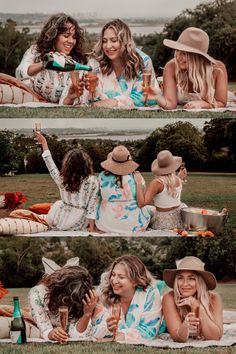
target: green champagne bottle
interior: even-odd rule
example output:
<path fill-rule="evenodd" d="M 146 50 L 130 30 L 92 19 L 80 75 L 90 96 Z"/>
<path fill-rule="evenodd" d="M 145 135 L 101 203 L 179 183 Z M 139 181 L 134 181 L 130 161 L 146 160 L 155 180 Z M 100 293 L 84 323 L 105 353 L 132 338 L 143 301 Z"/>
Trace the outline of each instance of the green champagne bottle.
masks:
<path fill-rule="evenodd" d="M 81 64 L 77 62 L 70 57 L 62 54 L 56 53 L 48 53 L 44 55 L 43 60 L 43 65 L 45 69 L 51 70 L 65 72 L 82 70 L 89 71 L 93 70 L 91 66 Z"/>
<path fill-rule="evenodd" d="M 12 343 L 18 344 L 22 344 L 26 343 L 26 329 L 25 322 L 22 316 L 20 309 L 19 303 L 19 299 L 18 297 L 14 297 L 13 300 L 14 306 L 13 319 L 11 323 L 10 334 Z"/>

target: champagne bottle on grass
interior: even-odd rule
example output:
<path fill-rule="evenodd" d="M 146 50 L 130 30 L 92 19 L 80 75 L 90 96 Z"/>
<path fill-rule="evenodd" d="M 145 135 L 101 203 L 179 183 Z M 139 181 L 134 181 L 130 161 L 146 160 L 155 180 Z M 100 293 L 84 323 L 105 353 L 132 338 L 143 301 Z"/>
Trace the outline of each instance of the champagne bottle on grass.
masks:
<path fill-rule="evenodd" d="M 13 319 L 11 323 L 10 332 L 11 339 L 12 343 L 18 344 L 22 344 L 26 343 L 26 328 L 25 323 L 20 310 L 19 299 L 18 297 L 14 297 L 13 300 L 14 306 Z"/>
<path fill-rule="evenodd" d="M 80 70 L 89 71 L 93 70 L 91 66 L 81 64 L 77 62 L 70 57 L 59 53 L 48 53 L 44 55 L 43 60 L 43 64 L 44 68 L 50 70 L 66 72 L 71 71 L 76 71 Z"/>

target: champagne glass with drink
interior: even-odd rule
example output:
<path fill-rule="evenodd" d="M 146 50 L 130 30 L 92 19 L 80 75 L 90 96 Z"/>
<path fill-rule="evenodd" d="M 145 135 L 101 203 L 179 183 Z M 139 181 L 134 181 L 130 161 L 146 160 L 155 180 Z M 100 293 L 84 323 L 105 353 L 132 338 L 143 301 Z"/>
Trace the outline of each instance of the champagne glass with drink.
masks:
<path fill-rule="evenodd" d="M 148 91 L 151 85 L 151 83 L 152 71 L 149 69 L 144 69 L 143 72 L 142 76 L 143 78 L 143 86 L 145 90 L 144 95 L 144 105 L 147 106 L 148 95 Z"/>
<path fill-rule="evenodd" d="M 185 164 L 185 162 L 182 162 L 181 166 L 181 170 L 185 170 L 186 169 Z M 187 183 L 187 181 L 186 177 L 184 178 L 183 179 L 183 183 Z"/>
<path fill-rule="evenodd" d="M 113 339 L 111 340 L 115 341 L 116 337 L 117 327 L 118 329 L 118 323 L 120 319 L 121 315 L 121 304 L 119 303 L 116 303 L 112 304 L 112 316 L 117 322 L 117 324 L 114 330 L 113 331 Z"/>
<path fill-rule="evenodd" d="M 194 331 L 192 335 L 193 338 L 196 339 L 201 339 L 200 330 L 200 326 L 201 325 L 197 324 L 194 329 Z M 191 312 L 193 312 L 195 314 L 196 318 L 199 318 L 199 306 L 192 306 L 191 308 Z"/>
<path fill-rule="evenodd" d="M 36 132 L 40 132 L 41 134 L 41 124 L 42 123 L 39 122 L 35 123 L 34 132 L 35 133 Z M 39 144 L 37 141 L 36 142 L 36 144 Z M 36 139 L 37 138 L 34 139 L 35 141 Z"/>
<path fill-rule="evenodd" d="M 77 71 L 71 71 L 70 73 L 72 84 L 76 93 L 78 100 L 78 104 L 80 100 L 80 92 L 79 87 L 80 81 L 79 72 Z"/>
<path fill-rule="evenodd" d="M 60 306 L 58 309 L 60 325 L 62 329 L 66 332 L 68 331 L 68 323 L 69 311 L 67 306 Z M 63 343 L 65 343 L 64 341 Z"/>
<path fill-rule="evenodd" d="M 98 81 L 97 73 L 94 71 L 90 71 L 87 73 L 87 77 L 89 84 L 90 99 L 91 105 L 93 105 L 95 97 L 96 89 Z"/>

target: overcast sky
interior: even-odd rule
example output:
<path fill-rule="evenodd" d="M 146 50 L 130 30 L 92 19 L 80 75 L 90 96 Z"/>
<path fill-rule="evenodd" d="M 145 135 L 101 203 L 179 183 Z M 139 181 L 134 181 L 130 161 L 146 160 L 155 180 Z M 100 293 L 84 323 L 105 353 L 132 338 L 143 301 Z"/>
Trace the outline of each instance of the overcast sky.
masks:
<path fill-rule="evenodd" d="M 200 3 L 206 2 L 206 0 L 113 0 L 54 0 L 0 0 L 0 12 L 9 13 L 7 12 L 16 13 L 35 13 L 33 12 L 47 13 L 64 12 L 72 14 L 74 13 L 89 14 L 93 16 L 104 17 L 151 17 L 174 17 L 179 14 L 182 10 L 189 8 L 193 9 Z"/>
<path fill-rule="evenodd" d="M 93 129 L 98 129 L 103 131 L 110 130 L 154 130 L 157 128 L 163 127 L 167 124 L 174 123 L 178 121 L 188 121 L 200 129 L 202 129 L 204 125 L 205 121 L 209 121 L 211 119 L 179 119 L 173 118 L 163 119 L 120 119 L 122 118 L 114 119 L 19 119 L 17 118 L 13 119 L 1 119 L 1 129 L 9 129 L 7 130 L 25 128 L 34 129 L 34 124 L 40 121 L 42 129 L 51 128 L 70 128 Z"/>

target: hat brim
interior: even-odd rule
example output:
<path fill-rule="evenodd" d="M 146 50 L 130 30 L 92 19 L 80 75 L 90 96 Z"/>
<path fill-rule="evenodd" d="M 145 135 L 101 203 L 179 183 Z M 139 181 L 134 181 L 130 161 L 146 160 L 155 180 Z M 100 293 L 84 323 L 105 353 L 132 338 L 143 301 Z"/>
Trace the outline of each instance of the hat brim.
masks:
<path fill-rule="evenodd" d="M 173 173 L 181 166 L 182 162 L 182 158 L 177 156 L 173 156 L 173 162 L 168 167 L 164 168 L 159 167 L 157 159 L 155 159 L 152 163 L 151 167 L 151 171 L 156 175 L 160 176 L 162 175 L 166 175 L 172 173 Z"/>
<path fill-rule="evenodd" d="M 198 50 L 197 49 L 190 46 L 185 45 L 177 41 L 170 40 L 168 39 L 164 39 L 163 43 L 164 45 L 173 49 L 187 52 L 194 53 L 204 56 L 207 59 L 214 64 L 216 64 L 216 60 L 206 53 L 203 52 Z"/>
<path fill-rule="evenodd" d="M 101 165 L 104 169 L 116 175 L 122 175 L 120 176 L 126 175 L 135 171 L 139 166 L 139 164 L 138 164 L 132 160 L 126 161 L 122 163 L 119 163 L 114 161 L 110 158 L 102 162 Z"/>
<path fill-rule="evenodd" d="M 208 289 L 209 290 L 213 290 L 216 288 L 217 282 L 215 277 L 213 273 L 207 271 L 193 270 L 195 269 L 186 268 L 183 268 L 179 269 L 168 269 L 164 270 L 163 275 L 163 279 L 170 288 L 173 288 L 174 284 L 174 281 L 177 273 L 183 271 L 192 271 L 200 274 L 203 278 L 205 282 Z"/>

